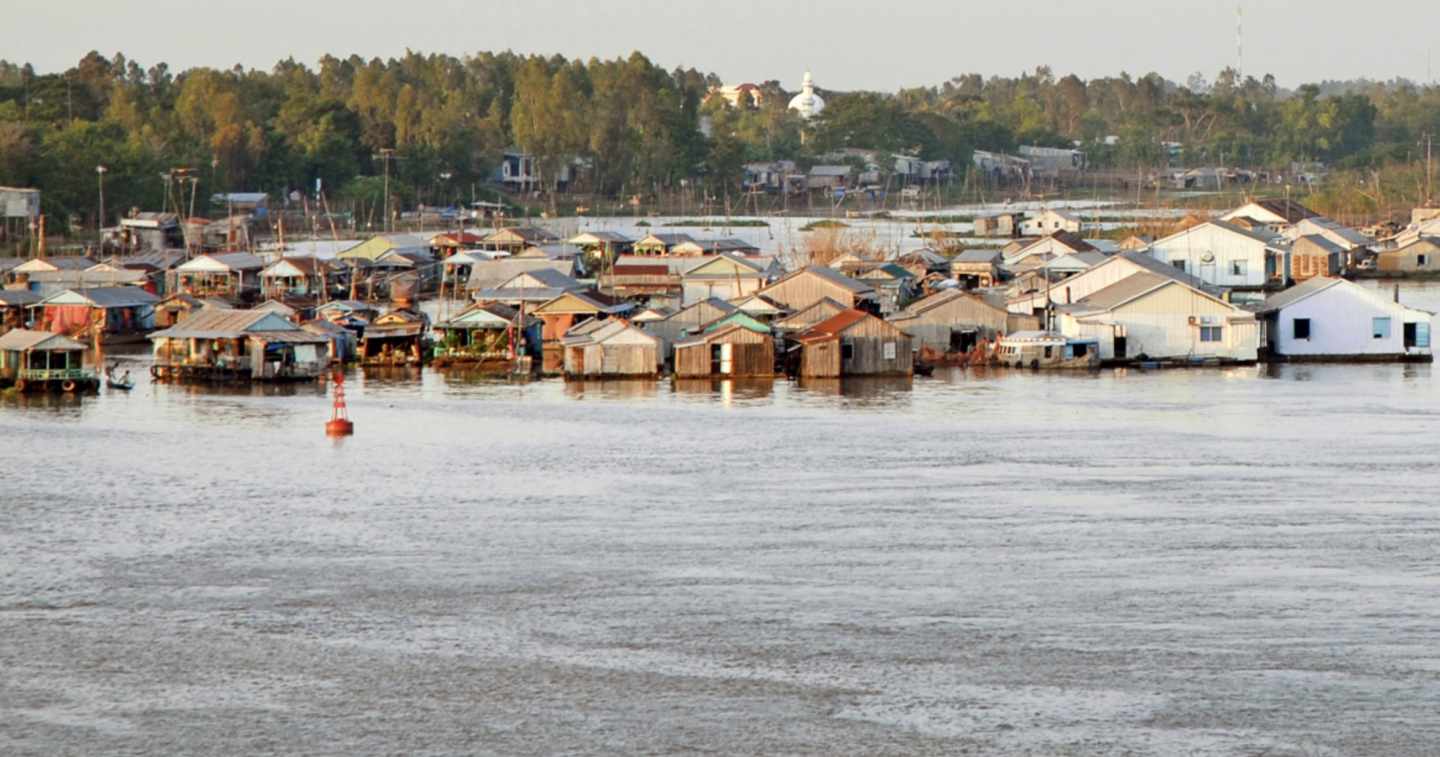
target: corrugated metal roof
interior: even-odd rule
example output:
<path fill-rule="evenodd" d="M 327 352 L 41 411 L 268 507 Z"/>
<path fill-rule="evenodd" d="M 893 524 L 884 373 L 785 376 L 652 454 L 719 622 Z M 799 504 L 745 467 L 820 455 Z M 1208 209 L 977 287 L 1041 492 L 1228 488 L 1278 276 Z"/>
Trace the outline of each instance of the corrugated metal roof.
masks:
<path fill-rule="evenodd" d="M 1268 297 L 1256 312 L 1264 314 L 1278 311 L 1295 304 L 1308 297 L 1343 283 L 1343 279 L 1326 277 L 1314 277 Z"/>
<path fill-rule="evenodd" d="M 86 345 L 59 334 L 49 332 L 16 328 L 0 336 L 0 350 L 21 351 L 33 351 L 37 350 L 52 351 L 73 351 L 86 349 Z"/>
<path fill-rule="evenodd" d="M 511 280 L 520 274 L 542 270 L 550 270 L 568 277 L 574 270 L 572 261 L 558 261 L 545 258 L 503 258 L 478 262 L 471 266 L 471 273 L 465 288 L 473 290 L 494 289 Z"/>
<path fill-rule="evenodd" d="M 316 336 L 301 331 L 278 314 L 268 311 L 246 310 L 232 310 L 208 308 L 194 312 L 173 327 L 152 334 L 150 338 L 235 338 L 247 335 L 263 335 L 267 337 L 272 334 L 294 332 L 305 334 L 306 339 Z M 274 319 L 275 328 L 255 328 L 267 319 Z M 298 338 L 290 341 L 304 341 Z"/>
<path fill-rule="evenodd" d="M 970 263 L 993 263 L 1004 258 L 1003 253 L 1000 249 L 967 249 L 953 258 L 953 262 Z"/>
<path fill-rule="evenodd" d="M 78 296 L 93 307 L 104 308 L 138 307 L 148 305 L 153 305 L 159 302 L 159 298 L 137 286 L 121 286 L 119 287 L 87 288 L 68 289 L 45 298 L 42 304 L 69 295 Z"/>
<path fill-rule="evenodd" d="M 1078 303 L 1084 310 L 1109 310 L 1168 283 L 1177 283 L 1174 279 L 1148 272 L 1133 274 L 1091 294 Z"/>
<path fill-rule="evenodd" d="M 847 329 L 868 317 L 874 317 L 863 311 L 854 309 L 848 309 L 822 322 L 816 324 L 796 338 L 802 341 L 810 341 L 827 339 L 837 336 Z"/>
<path fill-rule="evenodd" d="M 25 306 L 39 302 L 42 298 L 38 295 L 27 290 L 0 290 L 0 305 L 11 307 Z"/>

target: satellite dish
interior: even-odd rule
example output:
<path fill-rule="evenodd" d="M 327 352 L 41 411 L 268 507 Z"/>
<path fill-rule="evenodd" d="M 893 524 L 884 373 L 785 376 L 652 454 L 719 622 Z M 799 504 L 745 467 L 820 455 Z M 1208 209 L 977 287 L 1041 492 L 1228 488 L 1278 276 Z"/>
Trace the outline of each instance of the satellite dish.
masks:
<path fill-rule="evenodd" d="M 1205 252 L 1201 258 L 1202 262 L 1209 263 L 1213 263 L 1215 259 L 1214 255 L 1210 252 Z"/>

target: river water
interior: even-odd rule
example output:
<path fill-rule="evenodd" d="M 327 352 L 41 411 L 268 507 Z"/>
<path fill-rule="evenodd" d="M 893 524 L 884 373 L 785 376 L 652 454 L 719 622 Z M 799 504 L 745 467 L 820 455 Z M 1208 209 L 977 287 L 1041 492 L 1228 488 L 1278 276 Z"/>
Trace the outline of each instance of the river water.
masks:
<path fill-rule="evenodd" d="M 1429 365 L 1294 366 L 1073 375 L 950 370 L 925 379 L 827 384 L 516 383 L 440 373 L 350 374 L 354 438 L 325 439 L 328 397 L 316 386 L 233 392 L 149 384 L 135 355 L 138 388 L 79 400 L 32 398 L 0 404 L 0 754 L 537 754 L 576 753 L 1424 755 L 1440 744 L 1440 404 L 1440 378 Z"/>

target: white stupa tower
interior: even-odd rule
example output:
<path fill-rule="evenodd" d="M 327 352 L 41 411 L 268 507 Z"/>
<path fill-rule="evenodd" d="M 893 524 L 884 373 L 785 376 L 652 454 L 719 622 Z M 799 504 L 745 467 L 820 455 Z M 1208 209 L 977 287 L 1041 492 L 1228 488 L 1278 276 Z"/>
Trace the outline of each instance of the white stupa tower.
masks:
<path fill-rule="evenodd" d="M 823 110 L 825 106 L 823 98 L 816 94 L 811 73 L 806 71 L 803 78 L 802 91 L 790 100 L 789 109 L 797 112 L 802 118 L 809 120 L 819 115 Z"/>

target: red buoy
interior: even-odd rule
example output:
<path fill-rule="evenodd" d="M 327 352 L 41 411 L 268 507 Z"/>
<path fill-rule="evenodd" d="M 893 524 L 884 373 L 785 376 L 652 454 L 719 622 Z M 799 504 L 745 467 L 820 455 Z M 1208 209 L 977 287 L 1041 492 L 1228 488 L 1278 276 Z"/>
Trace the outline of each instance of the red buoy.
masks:
<path fill-rule="evenodd" d="M 333 374 L 334 388 L 334 399 L 332 409 L 332 417 L 326 424 L 325 430 L 328 437 L 336 437 L 354 435 L 354 423 L 349 420 L 343 385 L 344 379 L 342 372 L 337 371 Z"/>

